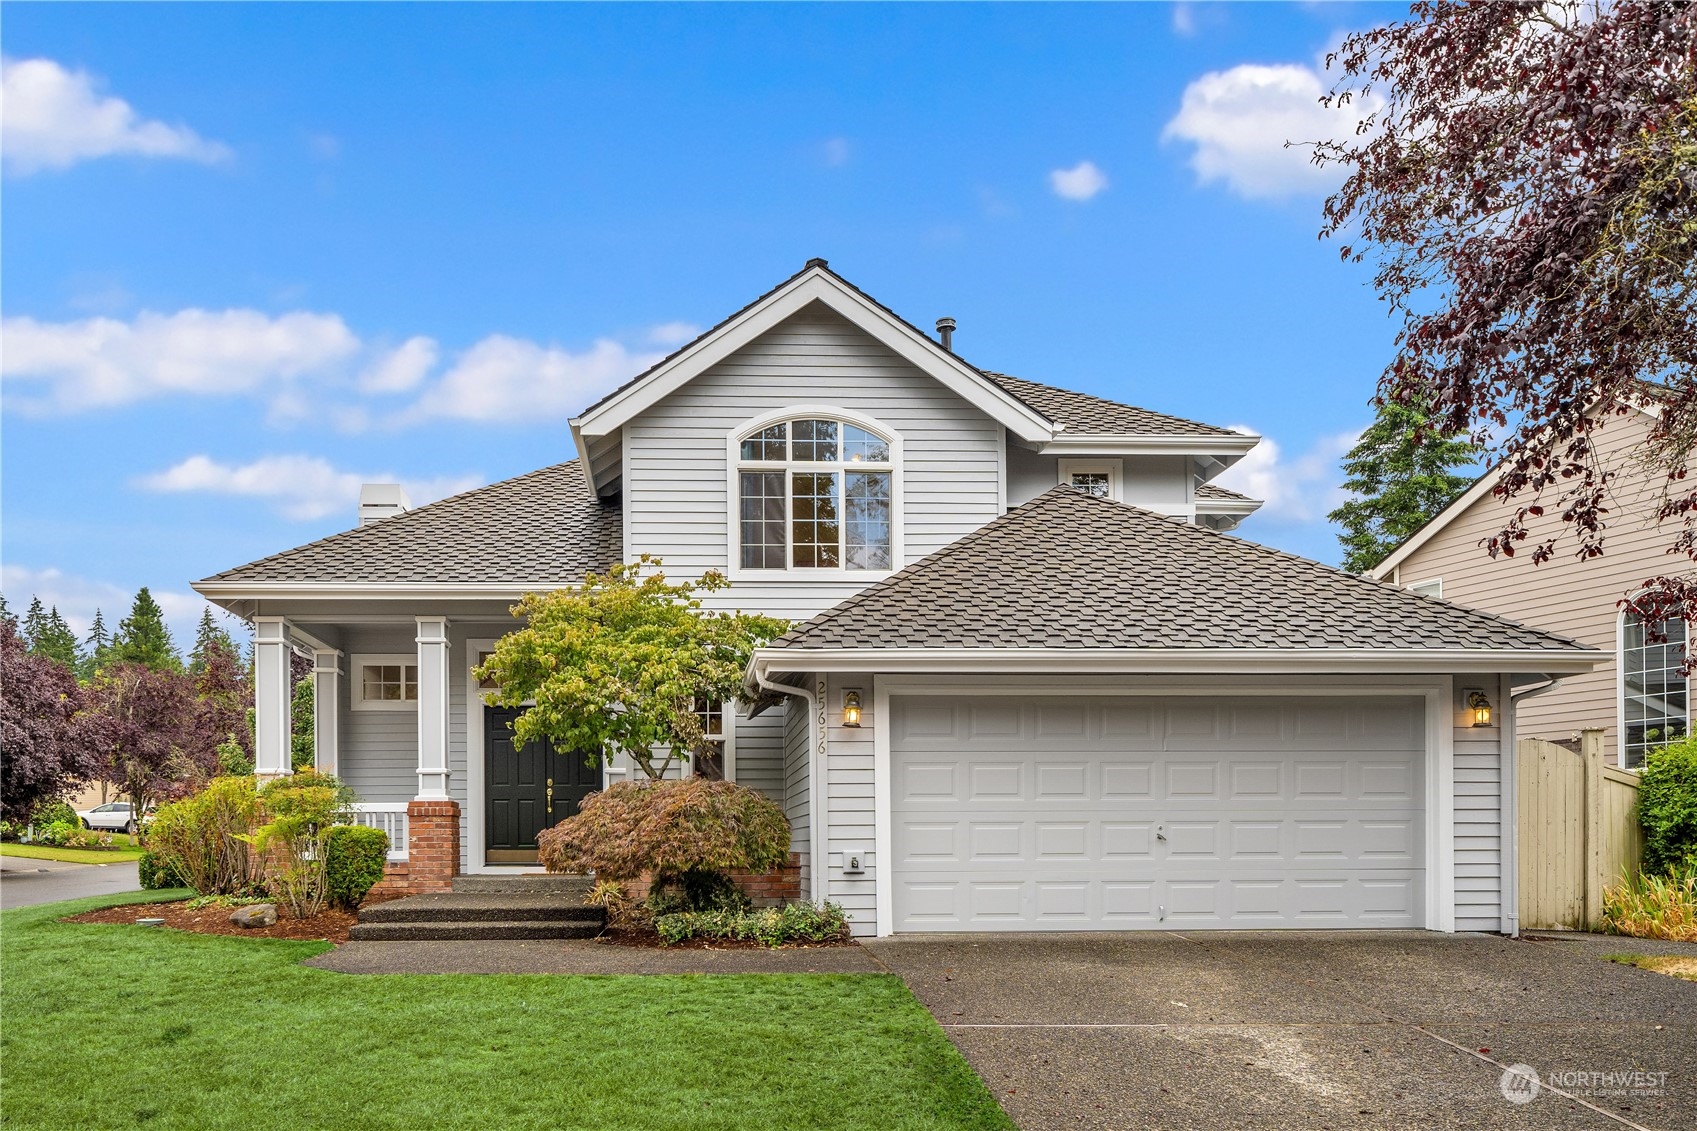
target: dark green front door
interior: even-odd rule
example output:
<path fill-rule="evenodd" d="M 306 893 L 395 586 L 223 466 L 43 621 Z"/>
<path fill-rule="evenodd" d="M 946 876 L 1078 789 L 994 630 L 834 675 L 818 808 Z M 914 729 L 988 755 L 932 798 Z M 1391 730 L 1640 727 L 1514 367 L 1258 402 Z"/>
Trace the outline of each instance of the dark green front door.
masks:
<path fill-rule="evenodd" d="M 537 858 L 537 833 L 575 814 L 583 797 L 601 787 L 600 768 L 588 766 L 582 754 L 560 753 L 544 740 L 536 740 L 515 749 L 511 723 L 521 713 L 518 709 L 485 708 L 486 806 L 486 860 L 491 863 L 534 863 Z"/>

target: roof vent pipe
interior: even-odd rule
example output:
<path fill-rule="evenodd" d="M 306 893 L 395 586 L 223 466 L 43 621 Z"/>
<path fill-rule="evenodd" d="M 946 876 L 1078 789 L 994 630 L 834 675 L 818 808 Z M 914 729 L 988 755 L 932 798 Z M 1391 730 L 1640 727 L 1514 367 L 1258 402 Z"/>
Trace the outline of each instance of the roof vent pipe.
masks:
<path fill-rule="evenodd" d="M 936 325 L 936 329 L 942 348 L 952 353 L 952 336 L 956 326 L 956 320 L 950 317 L 938 318 Z"/>
<path fill-rule="evenodd" d="M 388 483 L 366 483 L 360 487 L 358 514 L 358 526 L 365 527 L 411 509 L 410 499 L 400 484 Z"/>

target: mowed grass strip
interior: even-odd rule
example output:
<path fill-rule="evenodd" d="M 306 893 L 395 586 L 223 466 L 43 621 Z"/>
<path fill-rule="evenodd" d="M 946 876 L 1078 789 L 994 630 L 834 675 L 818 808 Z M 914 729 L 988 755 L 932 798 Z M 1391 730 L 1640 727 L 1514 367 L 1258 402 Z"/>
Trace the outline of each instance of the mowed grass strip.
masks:
<path fill-rule="evenodd" d="M 0 913 L 1 1123 L 7 1128 L 397 1128 L 1006 1128 L 1012 1125 L 942 1031 L 896 977 L 885 975 L 548 976 L 342 975 L 298 965 L 328 944 L 215 937 L 145 928 L 61 923 L 61 916 L 149 896 L 44 905 Z"/>
<path fill-rule="evenodd" d="M 139 860 L 144 850 L 129 843 L 125 837 L 123 843 L 127 846 L 103 849 L 75 848 L 5 842 L 0 844 L 0 855 L 86 864 L 112 864 Z"/>

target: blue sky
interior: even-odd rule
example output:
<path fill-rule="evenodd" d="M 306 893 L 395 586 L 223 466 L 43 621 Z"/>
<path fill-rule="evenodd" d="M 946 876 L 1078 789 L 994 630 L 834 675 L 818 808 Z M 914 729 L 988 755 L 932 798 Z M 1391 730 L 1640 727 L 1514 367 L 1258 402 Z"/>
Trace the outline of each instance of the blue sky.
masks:
<path fill-rule="evenodd" d="M 358 482 L 397 476 L 421 499 L 554 463 L 572 454 L 566 418 L 699 327 L 711 324 L 817 256 L 918 324 L 955 316 L 957 348 L 975 364 L 1267 435 L 1266 449 L 1228 483 L 1270 500 L 1242 535 L 1333 563 L 1336 457 L 1362 425 L 1394 331 L 1365 278 L 1315 237 L 1328 180 L 1279 143 L 1348 130 L 1316 106 L 1322 54 L 1343 32 L 1394 16 L 1400 7 L 1349 5 L 537 6 L 137 5 L 4 7 L 3 481 L 2 584 L 14 607 L 38 591 L 81 628 L 97 603 L 116 616 L 141 583 L 160 594 L 180 631 L 199 615 L 190 580 L 351 525 Z"/>

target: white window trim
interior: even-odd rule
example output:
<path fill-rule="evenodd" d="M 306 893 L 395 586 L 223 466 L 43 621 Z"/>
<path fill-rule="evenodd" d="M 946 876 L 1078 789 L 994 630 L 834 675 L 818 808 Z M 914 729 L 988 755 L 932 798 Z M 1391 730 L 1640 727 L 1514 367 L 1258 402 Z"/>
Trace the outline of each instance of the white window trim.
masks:
<path fill-rule="evenodd" d="M 1626 762 L 1628 742 L 1627 735 L 1625 661 L 1625 627 L 1629 611 L 1623 608 L 1616 615 L 1616 641 L 1614 657 L 1616 672 L 1616 768 L 1631 773 L 1640 773 L 1644 767 L 1627 767 Z M 1691 678 L 1686 677 L 1687 733 L 1691 733 L 1693 721 Z M 1687 623 L 1687 648 L 1691 647 L 1692 637 L 1692 625 Z M 1633 596 L 1639 595 L 1644 590 L 1638 590 Z"/>
<path fill-rule="evenodd" d="M 736 758 L 737 702 L 732 700 L 724 703 L 722 707 L 722 733 L 720 739 L 722 750 L 724 781 L 735 783 Z M 682 773 L 684 777 L 695 777 L 694 755 L 683 760 Z"/>
<path fill-rule="evenodd" d="M 419 658 L 416 653 L 397 653 L 393 654 L 353 654 L 349 657 L 350 671 L 350 708 L 355 711 L 418 712 L 418 699 L 384 700 L 365 700 L 363 673 L 365 665 L 398 665 L 419 668 Z"/>
<path fill-rule="evenodd" d="M 1108 474 L 1110 481 L 1110 499 L 1117 502 L 1124 502 L 1123 479 L 1123 460 L 1115 459 L 1062 458 L 1057 460 L 1059 484 L 1071 487 L 1073 474 Z"/>
<path fill-rule="evenodd" d="M 1428 578 L 1406 584 L 1404 588 L 1409 592 L 1443 599 L 1443 580 L 1441 576 L 1434 578 Z M 1431 592 L 1425 592 L 1428 588 Z"/>
<path fill-rule="evenodd" d="M 733 582 L 784 581 L 854 581 L 865 585 L 889 576 L 905 564 L 904 537 L 904 442 L 899 432 L 875 418 L 834 405 L 797 404 L 752 417 L 726 434 L 727 471 L 726 476 L 727 577 Z M 741 567 L 739 473 L 742 469 L 740 442 L 754 431 L 795 418 L 827 418 L 858 426 L 885 438 L 890 446 L 891 502 L 891 569 L 869 570 L 793 567 L 778 570 Z M 789 462 L 769 465 L 773 471 L 781 467 L 786 471 L 786 499 L 788 490 L 787 473 L 799 468 Z M 834 466 L 839 470 L 853 470 L 853 465 L 840 462 Z M 786 512 L 786 545 L 792 536 Z"/>

